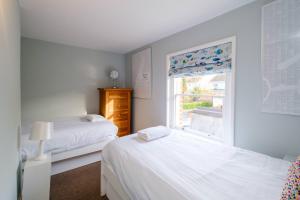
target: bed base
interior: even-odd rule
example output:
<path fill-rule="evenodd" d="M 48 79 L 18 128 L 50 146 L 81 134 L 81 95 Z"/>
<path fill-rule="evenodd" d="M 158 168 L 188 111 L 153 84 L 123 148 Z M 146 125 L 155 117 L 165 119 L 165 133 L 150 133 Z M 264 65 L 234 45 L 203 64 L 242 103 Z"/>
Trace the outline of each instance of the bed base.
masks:
<path fill-rule="evenodd" d="M 52 154 L 52 170 L 51 175 L 54 175 L 60 173 L 80 167 L 96 162 L 101 161 L 102 159 L 101 152 L 106 144 L 115 139 L 115 136 L 110 136 L 112 137 L 109 137 L 105 140 L 101 142 L 83 147 L 82 148 L 78 148 L 64 152 L 59 153 L 55 154 Z"/>
<path fill-rule="evenodd" d="M 61 160 L 56 162 L 52 162 L 51 173 L 51 175 L 54 175 L 71 170 L 77 168 L 94 163 L 102 160 L 101 151 L 96 151 L 98 152 L 95 152 L 83 155 L 70 158 L 65 160 Z"/>
<path fill-rule="evenodd" d="M 105 196 L 107 196 L 109 200 L 130 200 L 129 196 L 128 195 L 124 190 L 120 182 L 113 171 L 111 170 L 109 166 L 108 166 L 103 162 L 101 162 L 101 186 L 100 190 L 101 192 L 101 196 L 107 195 Z"/>

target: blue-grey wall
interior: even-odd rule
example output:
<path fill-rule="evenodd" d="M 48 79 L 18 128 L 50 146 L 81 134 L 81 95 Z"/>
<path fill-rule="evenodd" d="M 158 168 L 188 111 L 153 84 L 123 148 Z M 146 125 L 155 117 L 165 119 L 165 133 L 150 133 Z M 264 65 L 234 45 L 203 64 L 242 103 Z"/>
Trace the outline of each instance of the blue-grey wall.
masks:
<path fill-rule="evenodd" d="M 0 170 L 0 200 L 17 200 L 17 179 L 18 157 L 18 128 L 20 124 L 20 34 L 19 11 L 17 0 L 0 0 L 0 95 Z"/>
<path fill-rule="evenodd" d="M 161 40 L 146 46 L 152 48 L 152 71 L 153 75 L 152 86 L 152 99 L 147 100 L 137 99 L 134 100 L 134 130 L 160 124 L 166 124 L 166 97 L 167 91 L 166 82 L 167 78 L 166 69 L 166 55 L 170 53 L 185 49 L 235 35 L 237 38 L 236 81 L 235 112 L 235 142 L 236 146 L 279 157 L 281 157 L 285 154 L 300 154 L 300 117 L 284 115 L 261 113 L 262 88 L 261 67 L 260 61 L 261 57 L 261 10 L 262 6 L 270 1 L 260 0 L 245 6 L 187 30 Z M 136 50 L 126 55 L 127 77 L 127 85 L 131 86 L 131 56 Z"/>
<path fill-rule="evenodd" d="M 120 82 L 122 87 L 125 79 L 125 59 L 124 55 L 82 48 L 53 43 L 26 38 L 22 38 L 21 45 L 21 86 L 22 94 L 21 98 L 22 112 L 22 122 L 38 120 L 45 120 L 60 117 L 79 115 L 90 113 L 98 113 L 99 101 L 97 87 L 108 87 L 113 84 L 109 78 L 109 72 L 113 69 L 117 69 L 120 74 Z"/>

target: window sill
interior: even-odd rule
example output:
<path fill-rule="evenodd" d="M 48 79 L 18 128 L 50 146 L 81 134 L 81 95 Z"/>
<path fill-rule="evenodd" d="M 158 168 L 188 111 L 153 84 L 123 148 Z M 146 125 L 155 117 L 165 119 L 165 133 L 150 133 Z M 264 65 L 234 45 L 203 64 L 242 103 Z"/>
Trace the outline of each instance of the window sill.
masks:
<path fill-rule="evenodd" d="M 224 140 L 221 138 L 211 135 L 208 133 L 194 130 L 190 128 L 186 127 L 182 129 L 180 130 L 182 130 L 189 133 L 194 135 L 200 137 L 211 140 L 216 142 L 223 143 L 224 145 Z"/>

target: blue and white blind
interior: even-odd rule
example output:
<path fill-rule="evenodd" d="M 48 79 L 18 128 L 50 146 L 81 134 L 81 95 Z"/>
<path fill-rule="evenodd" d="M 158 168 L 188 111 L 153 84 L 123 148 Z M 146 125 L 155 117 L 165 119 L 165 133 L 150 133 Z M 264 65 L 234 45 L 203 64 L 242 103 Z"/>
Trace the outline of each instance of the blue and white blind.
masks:
<path fill-rule="evenodd" d="M 231 70 L 232 62 L 232 42 L 227 42 L 229 43 L 225 43 L 218 45 L 209 47 L 178 55 L 170 57 L 170 63 L 169 76 L 171 77 L 192 76 L 208 74 L 219 73 L 223 73 Z"/>

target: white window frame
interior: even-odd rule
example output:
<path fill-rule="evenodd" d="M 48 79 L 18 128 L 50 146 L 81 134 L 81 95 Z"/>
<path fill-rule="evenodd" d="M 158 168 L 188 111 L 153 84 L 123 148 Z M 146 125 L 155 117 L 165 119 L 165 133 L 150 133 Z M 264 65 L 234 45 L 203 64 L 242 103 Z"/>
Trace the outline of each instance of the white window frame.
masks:
<path fill-rule="evenodd" d="M 235 81 L 236 59 L 236 36 L 226 38 L 213 42 L 207 43 L 203 45 L 198 46 L 168 54 L 166 57 L 166 63 L 167 75 L 170 65 L 170 57 L 175 56 L 193 51 L 210 47 L 230 42 L 232 43 L 232 62 L 231 71 L 226 74 L 226 78 L 225 82 L 226 86 L 225 90 L 224 107 L 223 113 L 224 125 L 224 137 L 222 142 L 226 144 L 234 146 L 234 135 L 235 113 Z M 167 108 L 166 113 L 167 111 L 167 115 L 166 123 L 167 121 L 167 126 L 171 128 L 175 128 L 175 109 L 174 86 L 174 78 L 167 76 Z"/>

